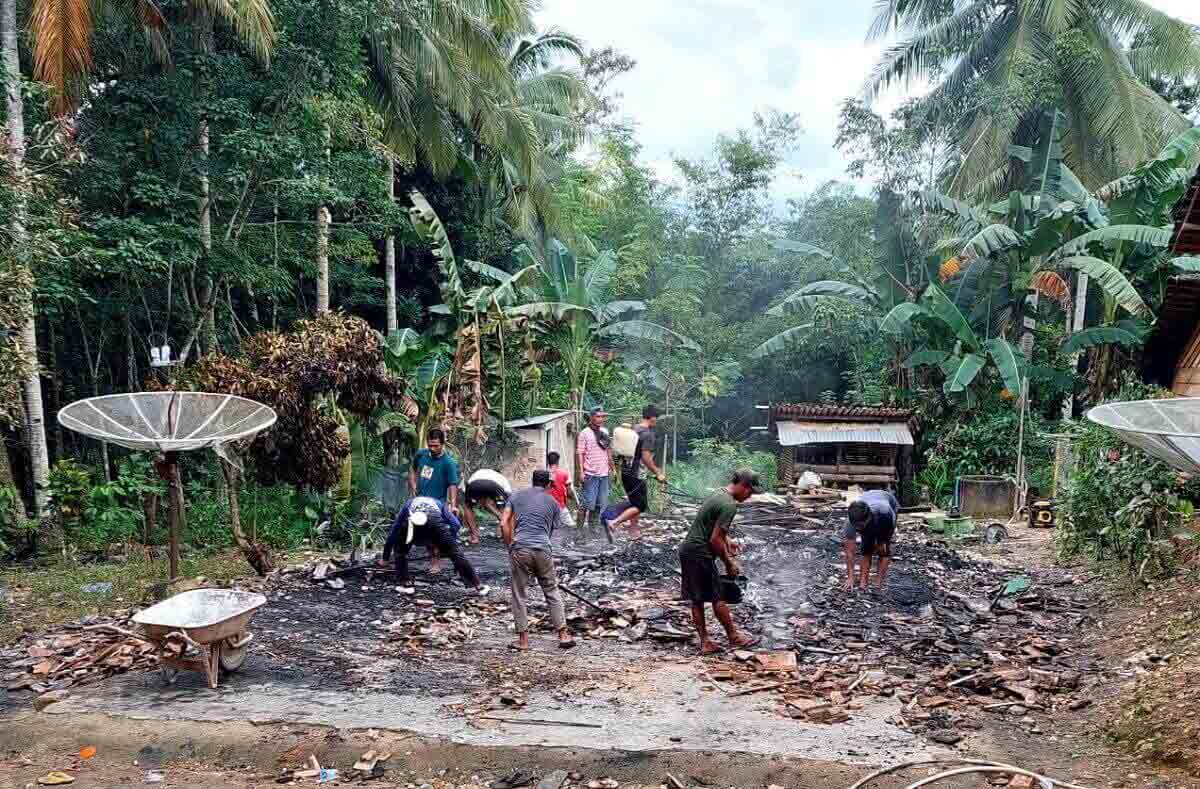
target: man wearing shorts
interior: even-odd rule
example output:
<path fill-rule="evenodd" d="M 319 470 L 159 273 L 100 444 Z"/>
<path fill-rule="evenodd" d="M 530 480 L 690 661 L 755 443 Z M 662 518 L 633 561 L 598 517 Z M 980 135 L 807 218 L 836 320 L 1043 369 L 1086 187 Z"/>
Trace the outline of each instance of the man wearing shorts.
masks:
<path fill-rule="evenodd" d="M 605 524 L 606 529 L 611 530 L 629 521 L 630 540 L 640 540 L 640 515 L 648 510 L 647 473 L 652 474 L 661 483 L 665 483 L 665 476 L 654 462 L 653 455 L 656 445 L 656 435 L 654 430 L 659 413 L 655 405 L 647 405 L 642 412 L 642 421 L 633 428 L 638 437 L 634 455 L 623 460 L 621 468 L 621 481 L 631 506 L 614 521 Z"/>
<path fill-rule="evenodd" d="M 882 590 L 886 582 L 886 577 L 890 562 L 891 546 L 896 526 L 896 521 L 900 506 L 894 495 L 884 490 L 870 490 L 849 506 L 847 523 L 842 532 L 843 547 L 847 570 L 845 591 L 855 590 L 855 570 L 856 538 L 861 540 L 861 567 L 858 584 L 862 591 L 868 591 L 872 557 L 878 558 L 876 588 Z"/>
<path fill-rule="evenodd" d="M 475 510 L 475 506 L 481 506 L 499 522 L 503 507 L 512 492 L 511 484 L 503 475 L 493 469 L 478 469 L 468 480 L 465 491 L 465 508 L 463 514 L 468 527 L 470 544 L 474 545 L 479 543 L 479 531 Z M 497 535 L 499 538 L 499 526 L 497 526 Z"/>
<path fill-rule="evenodd" d="M 610 477 L 612 466 L 610 440 L 604 428 L 604 423 L 607 413 L 599 406 L 590 411 L 587 425 L 580 433 L 577 440 L 577 457 L 582 474 L 582 485 L 580 495 L 580 504 L 583 520 L 582 527 L 588 528 L 594 515 L 598 520 L 607 505 L 609 493 Z"/>
<path fill-rule="evenodd" d="M 708 636 L 704 605 L 710 603 L 717 619 L 725 629 L 730 645 L 736 648 L 752 647 L 760 639 L 737 632 L 728 604 L 721 598 L 721 580 L 715 563 L 718 558 L 723 562 L 727 575 L 735 577 L 742 571 L 734 556 L 738 548 L 729 538 L 731 526 L 739 504 L 763 489 L 757 473 L 749 469 L 741 469 L 733 473 L 730 484 L 703 502 L 678 552 L 682 578 L 682 598 L 690 601 L 693 621 L 699 637 L 701 655 L 713 654 L 722 651 Z"/>
<path fill-rule="evenodd" d="M 381 566 L 385 566 L 394 553 L 396 579 L 404 593 L 412 593 L 408 563 L 408 558 L 412 545 L 417 544 L 438 549 L 450 559 L 464 584 L 482 596 L 486 596 L 489 590 L 481 582 L 473 566 L 466 558 L 457 540 L 457 533 L 461 526 L 458 520 L 444 502 L 426 496 L 418 496 L 409 501 L 397 515 L 379 561 Z"/>

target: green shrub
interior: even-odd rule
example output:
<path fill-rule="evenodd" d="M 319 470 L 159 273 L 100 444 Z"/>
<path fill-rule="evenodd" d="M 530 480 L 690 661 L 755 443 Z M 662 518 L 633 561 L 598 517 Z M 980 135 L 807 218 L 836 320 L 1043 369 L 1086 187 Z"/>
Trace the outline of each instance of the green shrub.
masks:
<path fill-rule="evenodd" d="M 1168 573 L 1173 569 L 1174 547 L 1171 538 L 1191 517 L 1200 482 L 1183 483 L 1177 473 L 1167 465 L 1124 443 L 1111 431 L 1083 419 L 1072 443 L 1073 469 L 1061 502 L 1063 518 L 1057 533 L 1059 550 L 1065 556 L 1083 554 L 1098 560 L 1115 562 L 1137 577 L 1152 577 Z M 1115 400 L 1121 401 L 1170 397 L 1170 393 L 1126 378 Z"/>
<path fill-rule="evenodd" d="M 942 503 L 953 490 L 954 479 L 968 475 L 991 475 L 1015 477 L 1020 433 L 1020 413 L 1013 403 L 995 398 L 968 412 L 961 413 L 944 425 L 924 425 L 922 431 L 925 440 L 935 441 L 927 450 L 926 459 L 917 483 L 930 487 L 934 503 Z M 1053 477 L 1053 443 L 1042 435 L 1051 431 L 1051 425 L 1032 411 L 1025 415 L 1024 450 L 1028 484 L 1033 491 L 1049 493 Z"/>

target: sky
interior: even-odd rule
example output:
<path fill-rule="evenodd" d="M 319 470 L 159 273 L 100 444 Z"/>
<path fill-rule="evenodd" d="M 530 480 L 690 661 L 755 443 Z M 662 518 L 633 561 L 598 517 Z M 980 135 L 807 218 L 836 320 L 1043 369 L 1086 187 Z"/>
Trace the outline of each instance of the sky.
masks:
<path fill-rule="evenodd" d="M 613 46 L 639 62 L 635 70 L 612 84 L 621 95 L 622 116 L 636 125 L 644 157 L 661 177 L 674 180 L 673 157 L 705 156 L 717 134 L 751 125 L 753 112 L 770 107 L 799 114 L 805 132 L 795 153 L 781 170 L 774 189 L 777 200 L 799 195 L 830 179 L 845 179 L 845 160 L 833 146 L 840 106 L 844 99 L 857 94 L 886 42 L 865 42 L 876 0 L 543 0 L 538 22 L 544 27 L 558 26 L 582 37 L 589 47 Z M 1200 26 L 1200 0 L 1148 0 L 1153 7 Z M 882 96 L 876 107 L 886 113 L 904 96 L 898 91 Z"/>

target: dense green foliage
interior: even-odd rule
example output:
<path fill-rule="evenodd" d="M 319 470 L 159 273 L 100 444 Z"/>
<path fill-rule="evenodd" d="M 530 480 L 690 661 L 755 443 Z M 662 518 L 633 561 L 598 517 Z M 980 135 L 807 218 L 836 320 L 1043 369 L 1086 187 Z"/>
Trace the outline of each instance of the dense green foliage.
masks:
<path fill-rule="evenodd" d="M 257 0 L 222 6 L 180 0 L 136 18 L 73 0 L 38 4 L 20 41 L 22 108 L 27 132 L 24 162 L 6 146 L 0 199 L 0 427 L 7 444 L 0 469 L 0 550 L 27 551 L 40 532 L 90 555 L 133 541 L 160 542 L 166 518 L 150 523 L 162 486 L 145 459 L 54 427 L 53 413 L 72 400 L 100 394 L 177 387 L 237 392 L 270 403 L 281 415 L 276 432 L 234 452 L 246 466 L 199 457 L 186 466 L 192 546 L 296 546 L 303 540 L 359 538 L 381 521 L 373 485 L 383 467 L 401 465 L 434 426 L 450 429 L 454 453 L 480 463 L 511 438 L 502 423 L 553 409 L 602 405 L 626 419 L 655 402 L 667 413 L 659 425 L 675 485 L 700 496 L 739 463 L 775 480 L 773 456 L 750 450 L 757 401 L 814 401 L 911 406 L 920 417 L 919 480 L 942 503 L 960 474 L 1016 475 L 1019 441 L 1033 493 L 1051 491 L 1051 433 L 1068 431 L 1083 407 L 1111 397 L 1122 372 L 1135 367 L 1170 276 L 1200 263 L 1167 255 L 1171 211 L 1198 159 L 1200 130 L 1188 128 L 1200 48 L 1194 31 L 1140 3 L 985 0 L 964 6 L 905 0 L 882 4 L 875 33 L 905 32 L 869 82 L 872 88 L 922 75 L 934 90 L 884 118 L 858 99 L 844 103 L 836 140 L 859 183 L 816 183 L 803 194 L 780 194 L 779 178 L 803 135 L 799 114 L 772 109 L 731 123 L 703 155 L 676 157 L 669 178 L 643 154 L 635 128 L 620 122 L 616 77 L 650 78 L 615 48 L 587 49 L 587 31 L 537 30 L 532 4 L 513 0 L 399 1 Z M 1104 497 L 1071 492 L 1073 549 L 1097 545 L 1114 512 L 1133 525 L 1104 544 L 1129 562 L 1149 556 L 1146 518 L 1175 518 L 1171 502 L 1126 509 L 1134 487 Z M 37 516 L 31 446 L 42 439 L 18 406 L 36 361 L 42 364 L 53 505 L 43 529 L 24 527 L 25 504 Z M 178 366 L 150 367 L 150 350 L 167 342 Z M 36 316 L 37 348 L 18 339 L 28 315 Z"/>
<path fill-rule="evenodd" d="M 1063 522 L 1058 533 L 1059 548 L 1066 554 L 1084 553 L 1095 558 L 1119 562 L 1139 577 L 1152 578 L 1173 570 L 1179 544 L 1175 539 L 1183 526 L 1189 523 L 1194 511 L 1192 503 L 1200 493 L 1195 482 L 1188 482 L 1167 465 L 1122 442 L 1111 432 L 1090 423 L 1083 423 L 1073 440 L 1074 470 L 1062 501 Z M 1163 397 L 1169 394 L 1128 379 L 1117 393 L 1117 400 L 1133 400 Z M 1194 540 L 1194 534 L 1188 532 L 1187 542 Z"/>

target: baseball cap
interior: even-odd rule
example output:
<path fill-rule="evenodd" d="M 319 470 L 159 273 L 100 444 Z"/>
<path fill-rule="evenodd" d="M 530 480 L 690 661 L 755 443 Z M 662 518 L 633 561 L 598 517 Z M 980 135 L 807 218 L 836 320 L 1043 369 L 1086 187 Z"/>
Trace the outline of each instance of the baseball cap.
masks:
<path fill-rule="evenodd" d="M 607 416 L 608 412 L 604 410 L 603 406 L 597 406 L 590 409 L 589 413 L 589 417 L 602 416 Z"/>
<path fill-rule="evenodd" d="M 426 524 L 429 517 L 425 511 L 416 511 L 410 512 L 409 521 L 413 526 L 422 526 Z"/>
<path fill-rule="evenodd" d="M 532 486 L 538 488 L 547 488 L 551 483 L 551 475 L 548 469 L 538 469 L 533 472 L 532 479 Z"/>
<path fill-rule="evenodd" d="M 742 468 L 733 472 L 731 479 L 731 483 L 736 484 L 745 484 L 755 493 L 761 493 L 765 491 L 757 472 L 752 469 L 746 468 Z"/>

